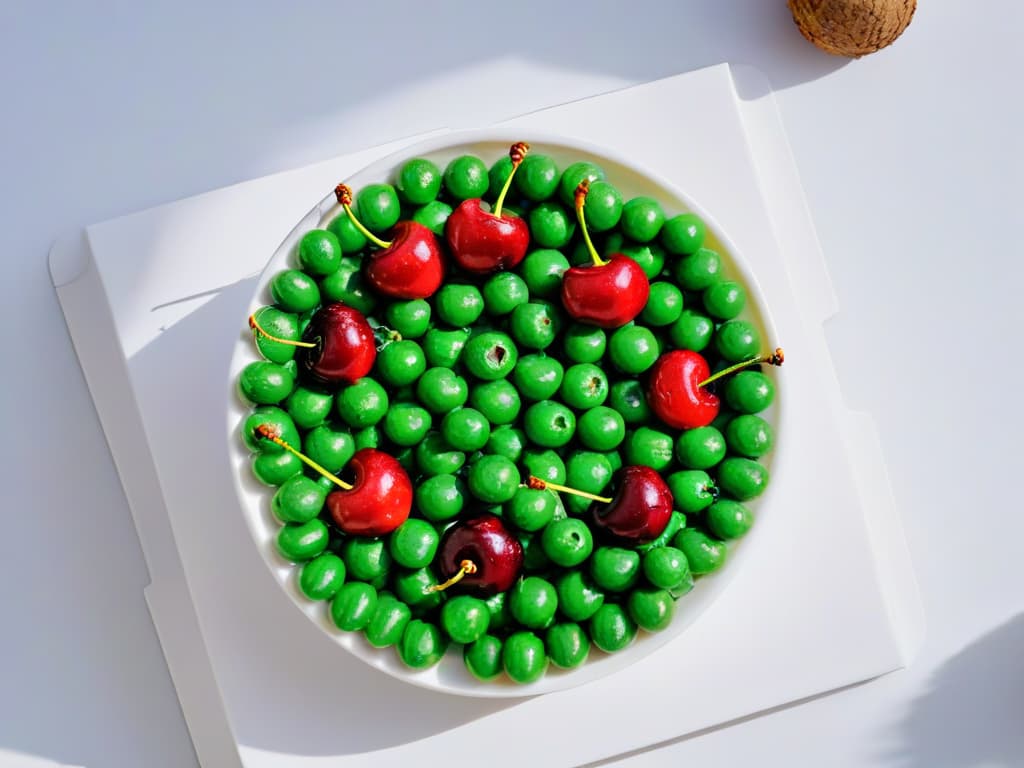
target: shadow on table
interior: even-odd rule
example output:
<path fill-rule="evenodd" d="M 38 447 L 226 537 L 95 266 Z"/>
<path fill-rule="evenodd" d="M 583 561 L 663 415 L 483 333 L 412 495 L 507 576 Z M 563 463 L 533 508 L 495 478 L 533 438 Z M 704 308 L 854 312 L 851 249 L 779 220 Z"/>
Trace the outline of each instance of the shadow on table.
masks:
<path fill-rule="evenodd" d="M 913 701 L 897 735 L 899 745 L 886 755 L 886 763 L 906 768 L 969 768 L 982 765 L 994 768 L 1014 768 L 1024 765 L 1024 612 L 976 640 L 946 662 L 933 675 L 926 693 Z"/>

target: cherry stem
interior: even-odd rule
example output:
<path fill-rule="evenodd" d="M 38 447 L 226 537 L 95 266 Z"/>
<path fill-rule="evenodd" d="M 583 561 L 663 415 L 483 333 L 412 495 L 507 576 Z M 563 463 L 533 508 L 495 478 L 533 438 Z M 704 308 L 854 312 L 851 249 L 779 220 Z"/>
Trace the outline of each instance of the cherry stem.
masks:
<path fill-rule="evenodd" d="M 544 490 L 546 489 L 568 493 L 592 500 L 604 503 L 611 503 L 614 499 L 601 496 L 544 480 L 532 475 L 528 477 L 527 487 L 536 490 Z"/>
<path fill-rule="evenodd" d="M 712 375 L 698 384 L 697 387 L 703 387 L 719 379 L 749 366 L 759 364 L 769 364 L 775 366 L 781 366 L 784 361 L 784 354 L 782 348 L 776 348 L 772 354 L 739 362 L 720 371 Z"/>
<path fill-rule="evenodd" d="M 460 581 L 467 575 L 476 573 L 478 569 L 475 563 L 470 560 L 466 559 L 461 561 L 459 571 L 445 582 L 427 587 L 425 592 L 440 592 L 452 586 Z"/>
<path fill-rule="evenodd" d="M 248 322 L 251 329 L 268 340 L 287 345 L 308 348 L 314 348 L 318 346 L 314 343 L 297 341 L 290 340 L 275 336 L 266 331 L 259 323 L 256 318 L 255 314 L 249 316 Z"/>
<path fill-rule="evenodd" d="M 382 248 L 390 248 L 391 242 L 382 240 L 364 226 L 357 218 L 351 207 L 353 199 L 351 188 L 344 184 L 339 184 L 335 190 L 335 194 L 338 201 L 342 206 L 349 218 L 358 230 L 369 240 Z"/>
<path fill-rule="evenodd" d="M 512 161 L 512 167 L 508 176 L 496 201 L 492 214 L 497 217 L 501 216 L 503 204 L 510 187 L 515 174 L 530 148 L 528 144 L 524 142 L 517 142 L 510 147 L 509 155 Z"/>
<path fill-rule="evenodd" d="M 589 191 L 589 180 L 585 178 L 578 185 L 574 194 L 575 207 L 577 216 L 585 243 L 595 266 L 603 266 L 609 262 L 601 259 L 590 237 L 588 229 L 586 224 L 584 211 L 585 201 Z"/>
<path fill-rule="evenodd" d="M 282 438 L 276 429 L 270 425 L 262 424 L 256 427 L 254 431 L 257 436 L 269 440 L 283 449 L 293 454 L 304 463 L 329 480 L 345 490 L 351 490 L 353 486 L 341 480 L 319 464 L 310 459 L 294 448 Z"/>

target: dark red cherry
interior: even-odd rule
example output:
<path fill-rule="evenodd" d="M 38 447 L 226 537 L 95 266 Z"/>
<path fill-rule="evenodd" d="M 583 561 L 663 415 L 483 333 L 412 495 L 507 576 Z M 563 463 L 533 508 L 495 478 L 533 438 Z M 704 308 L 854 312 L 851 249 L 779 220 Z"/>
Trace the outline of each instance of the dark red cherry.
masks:
<path fill-rule="evenodd" d="M 379 450 L 365 448 L 356 452 L 347 467 L 355 476 L 351 488 L 333 491 L 327 496 L 326 505 L 333 521 L 342 531 L 350 535 L 369 536 L 381 536 L 394 530 L 408 518 L 412 505 L 413 491 L 411 482 L 406 472 L 395 458 Z"/>
<path fill-rule="evenodd" d="M 514 584 L 522 569 L 524 553 L 521 544 L 507 529 L 500 518 L 492 514 L 486 513 L 455 524 L 444 533 L 439 546 L 437 560 L 440 574 L 454 585 L 456 577 L 460 586 L 480 594 L 491 595 L 508 590 Z"/>
<path fill-rule="evenodd" d="M 351 383 L 368 374 L 374 363 L 376 355 L 375 339 L 371 327 L 361 312 L 338 301 L 323 306 L 314 313 L 303 335 L 303 341 L 314 346 L 300 346 L 295 356 L 299 367 L 315 380 L 326 384 Z"/>
<path fill-rule="evenodd" d="M 627 466 L 620 471 L 618 491 L 609 505 L 593 507 L 593 521 L 595 525 L 608 531 L 618 538 L 639 543 L 653 540 L 663 532 L 671 516 L 673 505 L 672 493 L 658 472 L 648 466 Z"/>

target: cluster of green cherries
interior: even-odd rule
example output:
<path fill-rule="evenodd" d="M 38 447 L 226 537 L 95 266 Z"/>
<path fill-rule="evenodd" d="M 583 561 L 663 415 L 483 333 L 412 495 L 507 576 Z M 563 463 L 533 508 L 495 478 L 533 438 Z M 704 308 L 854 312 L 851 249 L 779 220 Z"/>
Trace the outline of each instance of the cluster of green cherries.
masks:
<path fill-rule="evenodd" d="M 301 238 L 291 267 L 270 281 L 273 303 L 254 313 L 264 333 L 254 337 L 263 359 L 245 366 L 239 381 L 241 395 L 255 406 L 242 428 L 257 479 L 276 488 L 270 506 L 281 527 L 276 541 L 280 556 L 297 565 L 298 587 L 308 599 L 329 601 L 328 615 L 340 630 L 359 631 L 375 647 L 396 646 L 403 662 L 418 669 L 437 663 L 450 643 L 461 643 L 466 667 L 481 680 L 535 681 L 552 665 L 569 670 L 583 663 L 593 647 L 609 654 L 628 647 L 640 630 L 656 632 L 671 624 L 677 599 L 692 589 L 694 578 L 722 568 L 730 542 L 746 534 L 754 519 L 746 502 L 764 491 L 769 473 L 757 460 L 772 450 L 773 430 L 759 414 L 773 403 L 773 380 L 754 368 L 727 377 L 717 384 L 724 408 L 712 424 L 679 432 L 657 420 L 645 395 L 645 375 L 663 352 L 679 348 L 702 353 L 714 371 L 758 355 L 762 345 L 755 325 L 742 318 L 747 292 L 724 274 L 720 254 L 705 246 L 705 224 L 691 212 L 669 218 L 659 202 L 646 196 L 625 200 L 599 166 L 579 161 L 560 171 L 550 156 L 530 154 L 518 170 L 504 209 L 529 222 L 530 250 L 514 269 L 480 276 L 449 269 L 443 284 L 430 299 L 393 300 L 374 292 L 361 269 L 368 238 L 345 212 Z M 454 206 L 473 197 L 494 202 L 513 168 L 508 156 L 487 167 L 479 157 L 461 156 L 442 169 L 429 159 L 409 159 L 391 184 L 371 184 L 358 191 L 353 207 L 365 228 L 383 235 L 400 220 L 414 220 L 441 236 Z M 356 450 L 369 447 L 388 452 L 406 469 L 415 489 L 411 517 L 382 538 L 346 535 L 333 526 L 323 506 L 332 485 L 289 452 L 252 436 L 262 423 L 327 471 L 341 476 Z M 573 192 L 584 177 L 590 181 L 585 220 L 600 253 L 622 253 L 635 260 L 650 281 L 649 300 L 636 321 L 611 331 L 572 321 L 558 299 L 563 272 L 591 260 L 573 214 Z M 441 535 L 453 522 L 484 510 L 498 515 L 524 548 L 523 572 L 511 589 L 486 598 L 439 587 L 435 559 Z M 327 301 L 339 301 L 364 313 L 374 330 L 378 351 L 370 375 L 334 390 L 304 379 L 295 363 L 295 346 L 314 311 Z M 610 496 L 617 469 L 644 465 L 661 474 L 672 492 L 674 510 L 667 528 L 656 540 L 637 546 L 609 540 L 588 524 L 587 509 L 597 501 L 559 489 Z"/>

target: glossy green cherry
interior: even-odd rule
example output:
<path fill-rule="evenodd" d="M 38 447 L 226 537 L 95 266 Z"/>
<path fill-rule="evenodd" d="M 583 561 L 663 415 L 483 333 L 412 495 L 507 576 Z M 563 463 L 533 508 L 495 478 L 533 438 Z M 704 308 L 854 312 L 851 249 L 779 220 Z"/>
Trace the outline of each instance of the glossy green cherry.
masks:
<path fill-rule="evenodd" d="M 558 169 L 553 159 L 541 154 L 531 153 L 525 157 L 514 180 L 515 185 L 523 196 L 530 200 L 538 202 L 546 200 L 553 196 L 559 184 L 560 176 Z"/>
<path fill-rule="evenodd" d="M 705 518 L 708 529 L 715 537 L 724 540 L 737 539 L 746 534 L 752 526 L 754 521 L 753 515 L 747 507 L 740 502 L 729 499 L 721 499 L 710 506 L 705 513 Z"/>
<path fill-rule="evenodd" d="M 295 475 L 280 486 L 272 498 L 271 507 L 273 514 L 281 521 L 287 523 L 304 523 L 318 516 L 323 508 L 327 494 L 317 482 L 303 475 Z"/>
<path fill-rule="evenodd" d="M 490 620 L 490 613 L 486 604 L 483 600 L 467 595 L 459 595 L 448 600 L 441 609 L 441 624 L 447 634 L 454 642 L 466 644 L 475 642 L 486 634 Z"/>
<path fill-rule="evenodd" d="M 331 601 L 330 610 L 331 619 L 338 628 L 344 631 L 360 631 L 366 628 L 377 609 L 378 599 L 377 590 L 372 586 L 363 582 L 351 581 L 342 586 Z"/>
<path fill-rule="evenodd" d="M 744 414 L 734 417 L 728 424 L 725 431 L 726 443 L 732 452 L 741 456 L 751 458 L 759 458 L 770 451 L 773 443 L 773 434 L 771 426 L 763 419 L 755 415 Z"/>
<path fill-rule="evenodd" d="M 485 448 L 487 453 L 504 456 L 514 462 L 518 462 L 522 456 L 526 445 L 526 438 L 521 429 L 508 425 L 502 425 L 492 430 Z"/>
<path fill-rule="evenodd" d="M 360 222 L 368 229 L 374 232 L 382 232 L 391 228 L 398 222 L 401 214 L 400 204 L 395 189 L 389 184 L 369 184 L 358 191 L 355 200 Z"/>
<path fill-rule="evenodd" d="M 407 301 L 394 301 L 389 304 L 385 313 L 386 320 L 389 326 L 404 338 L 409 339 L 421 338 L 429 330 L 432 312 L 430 304 L 421 298 Z"/>
<path fill-rule="evenodd" d="M 526 476 L 532 476 L 550 482 L 565 484 L 566 480 L 566 466 L 561 456 L 554 449 L 528 450 L 523 458 Z"/>
<path fill-rule="evenodd" d="M 259 453 L 253 456 L 252 463 L 252 472 L 261 483 L 271 486 L 279 486 L 291 477 L 302 472 L 303 464 L 297 457 L 290 453 L 282 451 L 277 453 Z"/>
<path fill-rule="evenodd" d="M 442 603 L 443 599 L 442 594 L 434 588 L 438 586 L 438 580 L 432 568 L 423 567 L 418 569 L 397 569 L 391 578 L 391 584 L 398 599 L 405 603 L 419 615 L 436 607 Z"/>
<path fill-rule="evenodd" d="M 239 377 L 239 388 L 244 397 L 256 405 L 274 405 L 280 402 L 291 394 L 295 386 L 295 378 L 291 371 L 281 365 L 265 361 L 257 361 L 247 365 L 242 371 Z"/>
<path fill-rule="evenodd" d="M 318 556 L 325 551 L 329 542 L 329 532 L 326 525 L 319 518 L 314 518 L 303 523 L 292 523 L 284 525 L 279 531 L 276 541 L 277 550 L 284 558 L 293 562 L 303 562 Z"/>
<path fill-rule="evenodd" d="M 706 426 L 688 430 L 681 433 L 676 444 L 676 455 L 683 467 L 690 469 L 704 470 L 719 464 L 726 455 L 726 442 L 721 432 L 713 426 Z"/>
<path fill-rule="evenodd" d="M 668 282 L 659 281 L 651 284 L 648 302 L 641 314 L 641 320 L 648 325 L 655 327 L 663 327 L 675 323 L 681 315 L 684 307 L 684 302 L 682 293 L 677 286 Z"/>
<path fill-rule="evenodd" d="M 517 683 L 524 684 L 534 682 L 543 676 L 548 663 L 543 641 L 533 632 L 521 631 L 511 635 L 505 640 L 502 650 L 502 661 L 504 670 L 510 679 Z"/>
<path fill-rule="evenodd" d="M 429 432 L 415 448 L 415 460 L 420 472 L 428 476 L 443 474 L 453 474 L 459 470 L 465 462 L 465 454 L 451 447 L 440 432 Z"/>
<path fill-rule="evenodd" d="M 490 277 L 485 283 L 482 292 L 485 310 L 489 314 L 495 316 L 506 316 L 519 306 L 529 301 L 529 290 L 525 281 L 519 275 L 512 272 L 500 272 Z"/>
<path fill-rule="evenodd" d="M 666 628 L 671 624 L 675 607 L 675 602 L 669 592 L 663 589 L 637 589 L 630 593 L 627 603 L 627 611 L 630 618 L 642 629 L 649 632 L 657 632 Z"/>
<path fill-rule="evenodd" d="M 677 320 L 669 327 L 669 337 L 675 347 L 688 350 L 699 352 L 705 349 L 711 341 L 715 328 L 713 321 L 704 315 L 689 309 L 684 309 Z"/>
<path fill-rule="evenodd" d="M 435 528 L 427 521 L 415 518 L 409 518 L 391 533 L 388 538 L 388 548 L 393 560 L 403 567 L 414 569 L 423 568 L 432 562 L 439 543 L 439 537 Z"/>
<path fill-rule="evenodd" d="M 546 555 L 555 564 L 564 568 L 570 568 L 581 564 L 589 557 L 593 549 L 593 537 L 587 524 L 583 520 L 572 518 L 566 518 L 552 522 L 544 528 L 542 535 L 542 546 Z"/>
<path fill-rule="evenodd" d="M 314 229 L 306 233 L 299 242 L 298 251 L 298 260 L 303 270 L 310 274 L 321 276 L 330 274 L 339 268 L 342 256 L 342 249 L 335 233 L 325 230 Z"/>
<path fill-rule="evenodd" d="M 675 507 L 687 514 L 695 514 L 712 505 L 717 497 L 717 490 L 709 475 L 702 470 L 684 470 L 670 474 L 666 480 L 673 497 Z"/>
<path fill-rule="evenodd" d="M 431 160 L 420 158 L 414 158 L 404 163 L 399 171 L 396 183 L 397 194 L 405 201 L 415 205 L 422 205 L 433 201 L 439 193 L 442 181 L 442 175 L 440 170 Z"/>
<path fill-rule="evenodd" d="M 426 371 L 427 364 L 424 352 L 420 345 L 416 342 L 411 340 L 400 340 L 389 343 L 378 352 L 375 365 L 375 369 L 382 381 L 393 386 L 400 387 L 412 384 Z"/>
<path fill-rule="evenodd" d="M 486 504 L 501 504 L 512 499 L 515 495 L 520 483 L 520 474 L 515 464 L 505 456 L 488 455 L 480 458 L 470 466 L 468 476 L 468 487 L 474 496 Z"/>
<path fill-rule="evenodd" d="M 572 411 L 563 404 L 549 400 L 543 400 L 532 405 L 525 411 L 524 420 L 524 430 L 529 440 L 539 446 L 550 448 L 558 448 L 567 444 L 575 434 L 576 428 L 576 418 Z"/>
<path fill-rule="evenodd" d="M 394 645 L 400 641 L 407 625 L 411 620 L 411 612 L 408 606 L 392 594 L 388 592 L 381 592 L 378 596 L 377 605 L 365 629 L 365 636 L 368 642 L 375 647 L 380 648 Z"/>
<path fill-rule="evenodd" d="M 718 483 L 723 493 L 740 501 L 750 500 L 760 495 L 766 488 L 769 482 L 769 472 L 764 466 L 750 459 L 738 457 L 731 457 L 722 461 L 718 469 Z"/>
<path fill-rule="evenodd" d="M 302 313 L 312 309 L 319 305 L 321 300 L 319 287 L 315 281 L 303 272 L 298 270 L 286 270 L 277 274 L 270 283 L 271 294 L 278 305 L 287 312 Z"/>
<path fill-rule="evenodd" d="M 503 378 L 511 373 L 518 361 L 518 350 L 511 338 L 507 334 L 497 331 L 487 331 L 474 336 L 467 342 L 463 357 L 463 361 L 468 371 L 477 378 L 486 381 Z"/>
<path fill-rule="evenodd" d="M 589 576 L 580 570 L 571 570 L 562 575 L 556 583 L 560 610 L 567 617 L 573 621 L 582 622 L 592 617 L 605 601 L 605 593 L 595 585 Z"/>
<path fill-rule="evenodd" d="M 469 390 L 465 379 L 450 368 L 440 367 L 433 367 L 424 372 L 416 384 L 416 396 L 420 403 L 430 412 L 438 415 L 447 413 L 464 405 L 468 398 Z"/>
<path fill-rule="evenodd" d="M 646 394 L 640 382 L 634 379 L 626 379 L 614 383 L 610 388 L 608 404 L 621 415 L 625 423 L 629 425 L 643 424 L 651 420 L 652 412 L 646 398 Z"/>
<path fill-rule="evenodd" d="M 758 356 L 761 346 L 760 335 L 751 323 L 741 320 L 729 320 L 720 325 L 714 335 L 715 346 L 721 356 L 728 362 L 737 362 Z"/>
<path fill-rule="evenodd" d="M 642 373 L 651 367 L 656 361 L 659 355 L 659 346 L 653 333 L 645 327 L 631 324 L 622 327 L 613 332 L 609 341 L 609 355 L 614 366 L 625 373 L 634 375 Z"/>
<path fill-rule="evenodd" d="M 579 417 L 577 431 L 580 442 L 587 448 L 596 451 L 609 451 L 618 447 L 622 442 L 625 436 L 625 424 L 621 415 L 613 409 L 606 406 L 596 406 L 586 411 Z"/>
<path fill-rule="evenodd" d="M 493 426 L 507 425 L 515 421 L 518 416 L 522 406 L 519 394 L 513 384 L 503 378 L 498 380 L 476 385 L 472 393 L 470 399 L 471 406 L 481 412 Z"/>
<path fill-rule="evenodd" d="M 444 172 L 443 179 L 445 188 L 452 197 L 460 201 L 468 199 L 481 197 L 487 192 L 489 184 L 488 169 L 479 158 L 467 154 L 456 158 L 449 163 Z"/>
<path fill-rule="evenodd" d="M 510 591 L 510 609 L 513 617 L 520 625 L 532 629 L 544 629 L 553 622 L 558 603 L 556 589 L 549 581 L 537 576 L 528 576 L 514 585 Z"/>
<path fill-rule="evenodd" d="M 357 228 L 348 214 L 343 211 L 340 215 L 336 216 L 328 225 L 327 229 L 337 237 L 343 253 L 354 254 L 363 250 L 369 244 L 366 236 Z"/>
<path fill-rule="evenodd" d="M 513 164 L 509 153 L 505 153 L 492 165 L 488 173 L 488 183 L 487 198 L 493 201 L 497 199 L 505 185 L 508 178 L 512 171 Z"/>
<path fill-rule="evenodd" d="M 261 406 L 254 409 L 245 420 L 241 429 L 243 441 L 248 449 L 253 452 L 280 453 L 285 451 L 278 444 L 256 435 L 255 431 L 260 425 L 265 425 L 273 429 L 280 437 L 284 441 L 294 446 L 300 445 L 300 439 L 298 431 L 291 417 L 283 410 L 275 406 Z"/>
<path fill-rule="evenodd" d="M 522 487 L 517 489 L 514 495 L 505 508 L 505 516 L 512 525 L 522 531 L 533 532 L 542 530 L 554 519 L 557 507 L 557 499 L 554 494 L 546 490 L 538 490 Z"/>
<path fill-rule="evenodd" d="M 299 587 L 303 594 L 311 600 L 329 600 L 335 595 L 345 581 L 346 571 L 344 563 L 336 554 L 326 552 L 303 564 L 299 572 Z"/>
<path fill-rule="evenodd" d="M 623 234 L 630 239 L 640 243 L 646 243 L 655 239 L 658 235 L 665 221 L 665 214 L 660 204 L 652 198 L 641 196 L 629 200 L 623 207 L 620 225 Z"/>
<path fill-rule="evenodd" d="M 657 243 L 653 242 L 639 244 L 633 243 L 618 247 L 614 244 L 618 242 L 618 237 L 613 236 L 609 238 L 611 244 L 608 250 L 620 252 L 630 257 L 640 266 L 648 280 L 652 281 L 659 276 L 664 266 L 666 258 L 665 252 Z"/>
<path fill-rule="evenodd" d="M 467 490 L 462 481 L 452 474 L 439 474 L 422 481 L 414 491 L 415 506 L 425 518 L 434 522 L 441 522 L 453 519 L 459 515 L 463 509 L 466 501 Z"/>
<path fill-rule="evenodd" d="M 579 161 L 571 164 L 562 172 L 558 187 L 558 196 L 563 204 L 570 207 L 574 205 L 576 188 L 583 179 L 587 179 L 591 184 L 591 189 L 594 182 L 603 181 L 606 177 L 605 171 L 595 164 L 588 161 Z M 590 204 L 588 199 L 588 210 Z"/>
<path fill-rule="evenodd" d="M 589 494 L 602 495 L 610 484 L 614 470 L 604 454 L 591 451 L 575 451 L 569 457 L 566 463 L 566 486 Z M 592 504 L 592 500 L 575 494 L 562 494 L 562 501 L 569 513 L 578 516 L 583 515 Z"/>
<path fill-rule="evenodd" d="M 682 551 L 689 565 L 691 572 L 695 575 L 703 575 L 717 570 L 724 564 L 727 554 L 727 549 L 722 542 L 712 538 L 701 531 L 693 528 L 685 528 L 677 534 L 672 545 Z"/>
<path fill-rule="evenodd" d="M 588 228 L 594 233 L 607 232 L 620 223 L 624 206 L 622 195 L 615 186 L 604 180 L 598 180 L 590 184 L 586 205 L 586 215 Z M 573 204 L 574 200 L 567 204 Z"/>
<path fill-rule="evenodd" d="M 549 659 L 554 665 L 563 669 L 570 669 L 580 666 L 587 658 L 590 648 L 590 642 L 584 630 L 578 623 L 558 623 L 548 629 L 545 638 L 545 645 Z"/>
<path fill-rule="evenodd" d="M 341 553 L 350 579 L 369 583 L 379 589 L 385 584 L 392 567 L 392 560 L 384 539 L 357 537 L 345 538 Z"/>
<path fill-rule="evenodd" d="M 367 376 L 341 390 L 337 396 L 335 402 L 337 413 L 348 425 L 356 429 L 360 429 L 377 424 L 387 413 L 389 402 L 387 393 L 377 381 Z"/>
<path fill-rule="evenodd" d="M 640 567 L 640 555 L 634 550 L 610 546 L 603 546 L 595 549 L 589 564 L 590 572 L 595 584 L 602 589 L 611 592 L 626 592 L 635 584 L 639 577 Z"/>
<path fill-rule="evenodd" d="M 566 357 L 574 363 L 596 363 L 604 356 L 607 345 L 607 338 L 603 329 L 580 323 L 574 323 L 563 333 L 563 350 Z"/>
<path fill-rule="evenodd" d="M 541 354 L 526 355 L 519 359 L 512 373 L 512 380 L 523 399 L 531 401 L 539 401 L 551 399 L 559 390 L 564 378 L 564 370 L 562 365 L 557 359 Z"/>
<path fill-rule="evenodd" d="M 256 311 L 253 316 L 260 326 L 271 336 L 288 341 L 300 341 L 300 334 L 298 319 L 295 314 L 284 312 L 275 307 L 265 306 Z M 273 340 L 262 334 L 254 333 L 255 344 L 258 351 L 269 361 L 273 363 L 283 364 L 293 359 L 297 348 L 293 345 Z"/>
<path fill-rule="evenodd" d="M 478 411 L 472 408 L 462 408 L 449 412 L 443 419 L 441 425 L 441 433 L 448 445 L 457 450 L 470 452 L 482 449 L 487 443 L 490 436 L 490 425 L 486 418 Z"/>
<path fill-rule="evenodd" d="M 635 547 L 642 555 L 653 550 L 653 549 L 670 545 L 676 533 L 684 527 L 686 523 L 686 515 L 677 510 L 673 510 L 664 530 L 653 540 Z"/>
<path fill-rule="evenodd" d="M 358 430 L 353 433 L 355 445 L 357 451 L 366 448 L 378 449 L 382 447 L 384 440 L 383 430 L 375 425 Z"/>
<path fill-rule="evenodd" d="M 285 409 L 292 417 L 296 425 L 304 430 L 309 430 L 324 423 L 331 413 L 333 402 L 333 395 L 318 387 L 308 387 L 301 384 L 290 394 L 285 402 Z"/>
<path fill-rule="evenodd" d="M 554 342 L 559 331 L 560 320 L 553 306 L 545 302 L 535 301 L 518 305 L 511 314 L 509 327 L 513 337 L 521 347 L 536 350 L 544 350 Z"/>
<path fill-rule="evenodd" d="M 322 279 L 320 286 L 322 296 L 329 300 L 344 303 L 358 310 L 364 314 L 369 314 L 374 310 L 378 302 L 377 296 L 363 277 L 360 259 L 344 257 L 341 260 L 341 266 L 334 272 Z"/>
<path fill-rule="evenodd" d="M 479 289 L 474 285 L 449 283 L 441 287 L 435 296 L 435 304 L 438 316 L 442 321 L 453 327 L 467 327 L 473 325 L 483 312 L 484 306 L 484 299 Z"/>
<path fill-rule="evenodd" d="M 757 414 L 770 406 L 774 398 L 774 386 L 769 378 L 759 371 L 742 371 L 725 380 L 724 389 L 724 398 L 729 407 L 738 412 L 748 414 Z"/>
<path fill-rule="evenodd" d="M 602 369 L 592 363 L 579 363 L 568 368 L 565 373 L 559 392 L 560 397 L 565 404 L 578 409 L 586 409 L 602 405 L 608 397 L 609 391 L 609 385 L 607 377 Z"/>
<path fill-rule="evenodd" d="M 624 451 L 626 464 L 648 466 L 660 473 L 669 467 L 672 462 L 674 452 L 673 440 L 670 435 L 649 427 L 641 426 L 630 434 L 626 439 Z"/>
<path fill-rule="evenodd" d="M 641 568 L 645 577 L 650 584 L 661 589 L 668 589 L 674 587 L 684 580 L 689 575 L 689 565 L 682 551 L 672 546 L 663 546 L 651 550 L 643 555 Z"/>
<path fill-rule="evenodd" d="M 693 291 L 702 291 L 719 281 L 722 277 L 722 270 L 721 259 L 717 252 L 707 248 L 701 247 L 691 255 L 685 256 L 676 263 L 675 274 L 677 282 L 683 289 Z"/>
<path fill-rule="evenodd" d="M 709 287 L 703 292 L 702 299 L 705 309 L 710 316 L 719 320 L 727 320 L 737 317 L 742 311 L 746 302 L 746 293 L 739 283 L 732 281 L 721 281 Z"/>
<path fill-rule="evenodd" d="M 453 211 L 451 206 L 441 200 L 434 200 L 416 209 L 411 216 L 413 221 L 424 226 L 439 237 L 443 237 L 446 224 Z"/>
<path fill-rule="evenodd" d="M 542 248 L 531 252 L 526 256 L 520 267 L 521 276 L 527 285 L 531 296 L 543 298 L 553 298 L 557 296 L 561 286 L 562 275 L 570 268 L 569 262 L 560 251 L 548 248 Z"/>
<path fill-rule="evenodd" d="M 529 212 L 529 224 L 531 235 L 535 243 L 543 248 L 558 249 L 568 244 L 575 230 L 575 222 L 572 216 L 561 206 L 555 203 L 541 203 Z"/>
<path fill-rule="evenodd" d="M 468 671 L 477 679 L 486 682 L 496 678 L 502 673 L 502 640 L 492 635 L 484 635 L 471 644 L 465 646 L 463 652 L 463 660 Z"/>
<path fill-rule="evenodd" d="M 703 221 L 695 213 L 684 213 L 667 220 L 662 228 L 660 235 L 661 242 L 670 253 L 682 256 L 687 256 L 695 253 L 703 245 L 706 229 Z"/>
<path fill-rule="evenodd" d="M 589 626 L 591 639 L 595 646 L 608 653 L 612 653 L 622 650 L 630 645 L 636 637 L 637 625 L 620 605 L 608 603 L 601 606 L 590 620 Z"/>

